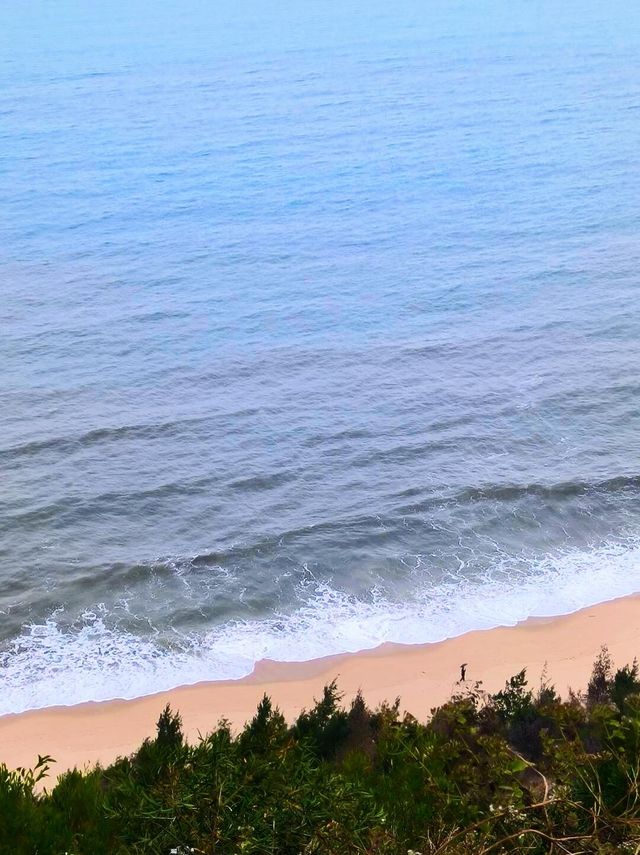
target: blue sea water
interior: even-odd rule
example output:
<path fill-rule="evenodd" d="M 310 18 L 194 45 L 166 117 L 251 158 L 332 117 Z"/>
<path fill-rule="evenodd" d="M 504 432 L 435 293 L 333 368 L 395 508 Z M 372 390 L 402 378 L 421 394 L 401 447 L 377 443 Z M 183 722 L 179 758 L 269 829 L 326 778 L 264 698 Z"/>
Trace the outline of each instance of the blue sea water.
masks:
<path fill-rule="evenodd" d="M 144 694 L 189 681 L 243 676 L 259 658 L 300 659 L 393 641 L 423 642 L 542 614 L 555 614 L 640 589 L 640 162 L 640 6 L 627 3 L 471 0 L 381 2 L 109 0 L 3 0 L 0 17 L 0 711 Z"/>

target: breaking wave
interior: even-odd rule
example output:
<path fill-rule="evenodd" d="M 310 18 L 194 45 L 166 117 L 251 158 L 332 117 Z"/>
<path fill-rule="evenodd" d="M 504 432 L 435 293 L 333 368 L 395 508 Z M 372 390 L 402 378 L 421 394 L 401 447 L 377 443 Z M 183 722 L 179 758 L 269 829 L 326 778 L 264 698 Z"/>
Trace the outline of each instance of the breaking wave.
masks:
<path fill-rule="evenodd" d="M 412 644 L 434 642 L 475 630 L 515 624 L 529 617 L 559 615 L 640 590 L 640 542 L 629 541 L 604 544 L 591 550 L 575 550 L 538 560 L 524 571 L 506 563 L 497 565 L 480 581 L 452 577 L 447 582 L 416 590 L 410 601 L 396 602 L 389 594 L 374 590 L 367 602 L 323 583 L 300 591 L 300 603 L 294 611 L 262 620 L 228 622 L 205 632 L 177 634 L 170 639 L 159 633 L 142 637 L 112 625 L 110 612 L 103 604 L 84 614 L 73 629 L 63 628 L 56 611 L 43 623 L 28 625 L 0 656 L 3 690 L 0 699 L 0 713 L 13 713 L 40 707 L 140 696 L 199 681 L 238 679 L 250 673 L 257 661 L 266 658 L 281 661 L 302 661 L 337 653 L 372 648 L 384 642 Z"/>

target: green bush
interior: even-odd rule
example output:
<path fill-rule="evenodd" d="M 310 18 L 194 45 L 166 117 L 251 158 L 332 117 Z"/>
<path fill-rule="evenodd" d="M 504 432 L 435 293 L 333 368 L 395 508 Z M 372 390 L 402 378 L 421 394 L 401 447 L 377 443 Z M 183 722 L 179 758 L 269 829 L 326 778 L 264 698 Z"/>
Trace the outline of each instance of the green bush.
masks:
<path fill-rule="evenodd" d="M 359 693 L 346 710 L 335 682 L 325 688 L 322 697 L 290 726 L 265 695 L 250 723 L 236 736 L 224 720 L 194 746 L 184 741 L 180 716 L 166 706 L 158 718 L 156 739 L 145 741 L 134 755 L 120 759 L 107 768 L 66 772 L 49 792 L 38 792 L 52 758 L 42 757 L 34 770 L 11 771 L 0 765 L 0 855 L 125 855 L 240 855 L 349 855 L 487 855 L 491 853 L 606 853 L 640 851 L 640 685 L 637 662 L 615 671 L 605 648 L 597 659 L 586 693 L 563 702 L 552 687 L 544 684 L 536 695 L 528 687 L 524 670 L 509 679 L 502 691 L 490 696 L 477 684 L 434 711 L 426 723 L 400 713 L 400 702 L 370 710 Z"/>

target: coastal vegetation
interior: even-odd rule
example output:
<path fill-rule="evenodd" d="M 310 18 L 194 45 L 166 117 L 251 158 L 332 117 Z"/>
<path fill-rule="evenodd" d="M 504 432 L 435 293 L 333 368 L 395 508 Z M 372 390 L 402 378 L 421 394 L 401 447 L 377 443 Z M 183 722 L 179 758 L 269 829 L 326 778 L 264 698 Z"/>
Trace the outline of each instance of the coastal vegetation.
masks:
<path fill-rule="evenodd" d="M 119 759 L 109 767 L 66 772 L 50 790 L 42 789 L 52 758 L 41 757 L 35 769 L 11 771 L 0 765 L 0 854 L 83 855 L 130 853 L 161 855 L 332 855 L 338 853 L 381 855 L 488 855 L 492 853 L 640 853 L 640 681 L 637 662 L 616 670 L 603 647 L 586 689 L 563 700 L 545 680 L 532 689 L 523 670 L 508 680 L 503 690 L 491 696 L 478 684 L 466 685 L 424 722 L 401 712 L 399 700 L 371 711 L 360 694 L 345 708 L 335 682 L 327 686 L 315 705 L 290 725 L 265 695 L 251 721 L 235 736 L 226 720 L 193 745 L 184 740 L 179 714 L 166 707 L 158 719 L 156 738 L 145 741 L 133 756 Z"/>

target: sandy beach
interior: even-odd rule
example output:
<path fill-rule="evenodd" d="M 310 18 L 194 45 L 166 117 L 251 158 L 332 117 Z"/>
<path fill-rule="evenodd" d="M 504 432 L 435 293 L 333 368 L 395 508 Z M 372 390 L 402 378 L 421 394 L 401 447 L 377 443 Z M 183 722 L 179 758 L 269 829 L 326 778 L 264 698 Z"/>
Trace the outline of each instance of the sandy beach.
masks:
<path fill-rule="evenodd" d="M 188 739 L 194 740 L 213 729 L 222 716 L 238 728 L 252 716 L 263 693 L 269 694 L 289 720 L 314 701 L 326 684 L 336 678 L 347 702 L 361 688 L 370 706 L 401 697 L 401 707 L 422 718 L 458 690 L 459 664 L 467 662 L 467 685 L 480 680 L 487 691 L 500 689 L 508 677 L 526 667 L 530 685 L 538 687 L 543 672 L 565 696 L 569 688 L 584 689 L 595 657 L 604 643 L 618 667 L 640 654 L 640 594 L 591 607 L 569 615 L 551 619 L 534 618 L 515 626 L 470 633 L 435 644 L 409 646 L 385 645 L 370 651 L 334 656 L 303 663 L 260 662 L 250 676 L 238 681 L 200 683 L 141 698 L 43 709 L 0 718 L 0 761 L 11 767 L 34 765 L 38 754 L 50 754 L 55 760 L 51 775 L 97 762 L 105 764 L 136 749 L 144 738 L 153 734 L 160 710 L 168 703 L 181 714 Z"/>

